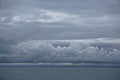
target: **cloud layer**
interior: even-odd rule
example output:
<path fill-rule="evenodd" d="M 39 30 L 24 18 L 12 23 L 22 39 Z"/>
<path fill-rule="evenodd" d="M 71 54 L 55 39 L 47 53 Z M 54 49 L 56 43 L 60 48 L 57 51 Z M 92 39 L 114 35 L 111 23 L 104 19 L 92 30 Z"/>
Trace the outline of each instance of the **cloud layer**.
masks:
<path fill-rule="evenodd" d="M 9 16 L 1 16 L 0 19 L 0 24 L 6 25 L 11 26 L 9 25 L 16 26 L 23 24 L 22 25 L 33 23 L 35 23 L 42 24 L 40 23 L 47 24 L 57 24 L 55 23 L 59 24 L 57 23 L 64 24 L 72 24 L 78 26 L 91 26 L 97 24 L 98 26 L 98 24 L 102 26 L 102 25 L 106 25 L 107 26 L 115 24 L 119 24 L 119 20 L 120 16 L 111 15 L 107 15 L 91 16 L 86 16 L 88 15 L 81 13 L 83 14 L 76 14 L 70 13 L 59 11 L 50 10 L 42 9 L 38 9 L 36 8 L 30 11 L 29 10 L 20 14 L 16 14 L 12 16 L 8 17 Z M 89 12 L 91 11 L 86 11 Z"/>
<path fill-rule="evenodd" d="M 15 62 L 72 62 L 89 61 L 101 61 L 106 62 L 104 61 L 111 62 L 115 62 L 115 61 L 119 62 L 120 58 L 120 39 L 91 39 L 87 40 L 83 39 L 84 40 L 44 40 L 39 40 L 25 41 L 12 46 L 12 52 L 8 57 L 8 61 Z"/>
<path fill-rule="evenodd" d="M 24 23 L 22 24 L 27 23 L 36 23 L 34 22 L 41 23 L 73 23 L 72 19 L 73 20 L 76 20 L 78 16 L 79 15 L 65 13 L 63 12 L 58 12 L 49 10 L 39 9 L 34 9 L 36 10 L 29 11 L 25 13 L 19 14 L 21 15 L 12 16 L 9 18 L 5 16 L 6 17 L 1 17 L 0 20 L 1 24 L 12 25 L 18 25 L 20 23 Z"/>
<path fill-rule="evenodd" d="M 83 1 L 79 0 L 71 1 L 59 1 L 51 0 L 53 1 L 45 0 L 46 1 L 42 0 L 22 0 L 18 1 L 14 0 L 11 1 L 7 0 L 1 0 L 0 3 L 0 38 L 5 39 L 16 41 L 30 40 L 39 39 L 37 40 L 56 39 L 78 39 L 85 38 L 83 39 L 90 38 L 120 38 L 120 26 L 119 28 L 120 22 L 120 12 L 119 8 L 120 6 L 120 2 L 117 0 L 105 0 L 107 1 L 99 0 L 95 0 L 91 1 L 87 0 Z"/>
<path fill-rule="evenodd" d="M 57 61 L 60 62 L 71 61 L 75 62 L 84 61 L 119 61 L 120 47 L 120 40 L 119 42 L 120 36 L 120 25 L 119 27 L 120 21 L 120 1 L 118 0 L 84 0 L 72 0 L 68 2 L 67 0 L 33 0 L 0 0 L 0 62 L 43 62 L 45 61 L 49 63 L 49 62 L 53 62 Z M 105 39 L 95 39 L 97 38 L 107 38 Z M 85 40 L 80 40 L 83 39 Z"/>

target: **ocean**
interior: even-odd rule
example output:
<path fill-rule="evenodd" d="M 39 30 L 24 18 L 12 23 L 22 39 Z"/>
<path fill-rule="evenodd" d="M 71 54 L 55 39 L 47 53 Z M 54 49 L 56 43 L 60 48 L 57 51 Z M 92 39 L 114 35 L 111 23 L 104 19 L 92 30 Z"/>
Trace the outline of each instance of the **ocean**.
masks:
<path fill-rule="evenodd" d="M 46 67 L 30 68 L 31 67 L 27 68 L 12 68 L 6 67 L 8 68 L 0 68 L 0 80 L 120 80 L 120 68 L 100 67 Z"/>

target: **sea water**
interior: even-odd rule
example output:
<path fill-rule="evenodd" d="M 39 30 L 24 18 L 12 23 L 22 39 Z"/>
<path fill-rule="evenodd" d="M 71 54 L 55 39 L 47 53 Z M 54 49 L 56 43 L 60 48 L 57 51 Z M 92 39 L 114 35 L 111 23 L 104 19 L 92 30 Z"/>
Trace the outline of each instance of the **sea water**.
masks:
<path fill-rule="evenodd" d="M 9 68 L 0 68 L 0 80 L 120 80 L 120 68 L 102 68 L 104 67 L 100 68 L 99 66 L 99 68 L 95 68 L 94 66 L 94 68 L 90 67 L 89 68 L 79 67 L 47 67 L 31 68 L 11 68 L 7 67 Z"/>

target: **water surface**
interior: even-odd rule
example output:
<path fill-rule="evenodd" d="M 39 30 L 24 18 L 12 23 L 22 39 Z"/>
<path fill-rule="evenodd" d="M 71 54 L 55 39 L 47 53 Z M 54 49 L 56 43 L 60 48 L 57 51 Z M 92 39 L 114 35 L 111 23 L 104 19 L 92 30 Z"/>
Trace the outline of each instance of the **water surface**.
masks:
<path fill-rule="evenodd" d="M 120 68 L 88 68 L 72 67 L 41 67 L 39 68 L 0 68 L 0 80 L 120 80 Z"/>

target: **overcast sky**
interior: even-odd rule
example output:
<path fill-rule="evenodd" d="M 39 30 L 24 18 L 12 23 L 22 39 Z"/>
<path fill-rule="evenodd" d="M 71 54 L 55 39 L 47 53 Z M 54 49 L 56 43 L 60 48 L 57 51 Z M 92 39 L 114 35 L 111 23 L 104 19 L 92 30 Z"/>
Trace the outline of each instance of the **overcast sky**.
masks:
<path fill-rule="evenodd" d="M 120 0 L 0 0 L 0 62 L 14 62 L 19 61 L 23 62 L 28 61 L 34 62 L 37 61 L 54 61 L 58 60 L 59 61 L 63 60 L 68 61 L 79 61 L 83 60 L 104 61 L 119 61 L 120 59 Z M 49 42 L 43 40 L 54 40 Z M 57 40 L 59 41 L 54 41 Z M 74 41 L 69 41 L 72 40 Z"/>
<path fill-rule="evenodd" d="M 120 25 L 120 1 L 118 0 L 68 0 L 20 0 L 0 0 L 0 37 L 1 39 L 17 41 L 32 40 L 39 40 L 60 39 L 81 39 L 96 38 L 120 38 Z"/>

